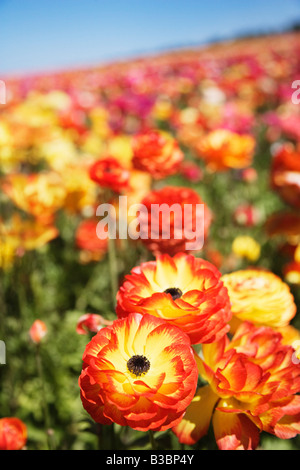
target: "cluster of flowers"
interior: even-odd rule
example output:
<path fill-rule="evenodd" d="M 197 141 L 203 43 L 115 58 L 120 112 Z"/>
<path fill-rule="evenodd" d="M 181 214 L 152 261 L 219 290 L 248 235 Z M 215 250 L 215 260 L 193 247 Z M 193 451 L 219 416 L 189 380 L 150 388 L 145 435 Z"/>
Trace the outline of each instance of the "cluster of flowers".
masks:
<path fill-rule="evenodd" d="M 201 52 L 173 55 L 95 70 L 12 81 L 7 85 L 11 96 L 1 112 L 0 131 L 1 185 L 3 195 L 12 205 L 0 226 L 0 267 L 7 271 L 26 251 L 39 248 L 60 235 L 56 217 L 60 211 L 79 220 L 74 239 L 81 263 L 102 260 L 108 250 L 109 237 L 97 237 L 95 211 L 100 202 L 115 204 L 118 195 L 126 195 L 130 201 L 150 207 L 154 204 L 205 205 L 202 223 L 206 239 L 215 215 L 192 187 L 165 184 L 164 179 L 180 174 L 190 182 L 201 182 L 204 173 L 235 172 L 244 182 L 255 182 L 257 175 L 252 165 L 257 145 L 253 130 L 257 124 L 268 126 L 267 137 L 272 148 L 271 186 L 294 211 L 272 216 L 267 225 L 268 235 L 285 237 L 285 247 L 292 258 L 284 270 L 284 280 L 268 270 L 250 268 L 220 273 L 218 253 L 211 253 L 208 260 L 185 250 L 186 239 L 177 237 L 176 219 L 170 219 L 170 240 L 161 236 L 138 239 L 154 258 L 134 267 L 117 290 L 116 320 L 108 320 L 97 314 L 86 314 L 78 320 L 77 333 L 95 332 L 85 349 L 79 383 L 83 406 L 96 422 L 106 425 L 114 423 L 141 431 L 172 431 L 183 444 L 193 445 L 205 435 L 212 424 L 219 449 L 255 449 L 259 444 L 262 430 L 285 440 L 300 433 L 300 363 L 295 345 L 300 336 L 292 324 L 297 308 L 288 283 L 300 284 L 300 217 L 295 211 L 300 207 L 299 127 L 300 111 L 290 100 L 289 87 L 298 65 L 290 50 L 299 51 L 299 39 L 296 34 L 272 39 L 262 55 L 257 54 L 262 39 L 253 40 L 248 46 L 237 44 L 227 50 L 220 46 Z M 26 428 L 15 418 L 1 418 L 0 423 L 0 448 L 22 448 L 26 440 Z M 236 238 L 232 248 L 234 253 L 254 262 L 259 257 L 260 247 L 253 238 Z M 254 207 L 241 205 L 233 215 L 239 225 L 253 226 L 260 216 Z M 37 343 L 45 333 L 45 325 L 38 323 L 30 334 Z M 141 231 L 149 231 L 150 217 L 141 221 Z M 257 112 L 272 104 L 274 111 Z"/>
<path fill-rule="evenodd" d="M 115 190 L 125 192 L 133 203 L 141 202 L 147 195 L 145 205 L 158 197 L 163 202 L 174 195 L 167 190 L 157 194 L 150 193 L 152 181 L 178 173 L 191 181 L 201 181 L 204 172 L 197 162 L 205 163 L 205 170 L 213 172 L 231 169 L 239 171 L 245 181 L 256 180 L 255 171 L 251 167 L 256 144 L 253 133 L 258 126 L 267 126 L 267 139 L 276 145 L 271 183 L 287 202 L 299 208 L 299 150 L 296 145 L 299 138 L 299 108 L 291 102 L 291 84 L 298 71 L 297 54 L 299 43 L 297 35 L 290 34 L 268 39 L 268 45 L 262 37 L 245 43 L 213 46 L 204 51 L 187 51 L 183 54 L 168 55 L 95 69 L 13 79 L 7 80 L 7 104 L 1 106 L 0 139 L 1 187 L 6 196 L 22 211 L 22 216 L 7 211 L 0 224 L 1 244 L 0 266 L 9 268 L 16 258 L 28 250 L 39 248 L 60 235 L 55 216 L 62 210 L 68 215 L 77 214 L 83 223 L 78 229 L 76 240 L 83 262 L 102 259 L 108 244 L 93 237 L 95 207 L 108 195 L 102 191 L 108 185 Z M 253 224 L 260 216 L 256 208 L 242 205 L 234 216 L 243 224 Z M 295 281 L 299 282 L 299 255 L 286 269 L 285 274 Z M 246 240 L 239 240 L 235 251 L 244 252 Z M 186 148 L 195 158 L 185 159 L 180 148 Z M 260 248 L 246 249 L 246 255 L 253 258 Z"/>
<path fill-rule="evenodd" d="M 157 255 L 156 260 L 143 263 L 132 270 L 118 291 L 116 312 L 118 318 L 106 326 L 101 315 L 89 314 L 79 320 L 78 331 L 84 333 L 84 328 L 97 332 L 86 347 L 83 357 L 83 368 L 79 381 L 83 406 L 97 423 L 108 424 L 115 423 L 142 431 L 150 430 L 159 431 L 171 428 L 181 443 L 192 445 L 206 434 L 212 421 L 216 441 L 220 449 L 254 449 L 258 446 L 260 432 L 265 431 L 283 439 L 294 437 L 300 430 L 300 362 L 291 343 L 300 335 L 290 324 L 297 311 L 289 286 L 273 273 L 254 269 L 247 269 L 223 275 L 209 262 L 185 253 Z M 205 385 L 198 386 L 200 378 Z"/>

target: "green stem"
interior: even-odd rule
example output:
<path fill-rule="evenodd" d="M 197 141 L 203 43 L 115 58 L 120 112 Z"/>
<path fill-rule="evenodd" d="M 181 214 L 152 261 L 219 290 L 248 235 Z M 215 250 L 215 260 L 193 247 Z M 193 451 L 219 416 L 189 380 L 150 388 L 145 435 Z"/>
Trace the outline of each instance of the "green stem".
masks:
<path fill-rule="evenodd" d="M 45 385 L 42 363 L 40 352 L 40 344 L 36 344 L 36 357 L 37 369 L 39 377 L 41 382 L 42 402 L 43 406 L 44 420 L 46 431 L 47 442 L 49 450 L 54 450 L 54 448 L 52 436 L 52 431 L 50 428 L 50 421 L 48 408 L 46 396 Z"/>
<path fill-rule="evenodd" d="M 149 435 L 149 438 L 152 450 L 156 450 L 157 448 L 156 442 L 154 438 L 154 434 L 152 430 L 150 430 L 148 431 Z"/>
<path fill-rule="evenodd" d="M 116 248 L 115 239 L 109 237 L 108 244 L 109 269 L 110 271 L 111 288 L 112 302 L 113 309 L 115 308 L 116 302 L 116 297 L 118 289 L 118 268 L 117 261 Z"/>

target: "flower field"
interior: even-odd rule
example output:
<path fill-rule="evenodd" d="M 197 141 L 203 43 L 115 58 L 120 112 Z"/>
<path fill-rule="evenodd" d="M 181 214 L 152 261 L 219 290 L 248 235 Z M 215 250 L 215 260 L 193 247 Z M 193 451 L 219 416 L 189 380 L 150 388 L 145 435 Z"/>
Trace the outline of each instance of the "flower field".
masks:
<path fill-rule="evenodd" d="M 300 100 L 292 83 L 300 79 L 300 34 L 295 32 L 226 42 L 84 69 L 6 79 L 7 104 L 0 104 L 0 394 L 0 450 L 295 450 L 300 448 L 300 200 Z M 180 221 L 172 211 L 173 204 L 179 212 Z M 167 212 L 152 210 L 162 205 Z"/>

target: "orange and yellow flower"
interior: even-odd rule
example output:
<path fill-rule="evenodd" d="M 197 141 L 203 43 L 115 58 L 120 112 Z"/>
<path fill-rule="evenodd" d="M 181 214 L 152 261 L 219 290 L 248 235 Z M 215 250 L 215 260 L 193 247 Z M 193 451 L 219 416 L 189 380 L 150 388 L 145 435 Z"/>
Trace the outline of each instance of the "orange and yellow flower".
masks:
<path fill-rule="evenodd" d="M 281 342 L 281 334 L 268 327 L 256 327 L 248 322 L 243 322 L 230 342 L 227 336 L 222 338 L 219 342 L 207 345 L 203 345 L 201 358 L 195 355 L 200 375 L 209 383 L 199 388 L 183 419 L 173 430 L 181 443 L 193 445 L 207 433 L 211 419 L 217 444 L 220 450 L 253 450 L 259 445 L 260 432 L 265 431 L 283 439 L 291 438 L 300 433 L 300 368 L 299 361 L 294 360 L 294 348 Z"/>
<path fill-rule="evenodd" d="M 21 450 L 25 445 L 27 441 L 27 427 L 23 421 L 22 422 L 19 418 L 11 417 L 0 418 L 0 450 Z"/>
<path fill-rule="evenodd" d="M 190 338 L 192 344 L 216 341 L 228 332 L 231 315 L 230 304 L 227 291 L 221 280 L 221 275 L 215 266 L 207 261 L 180 252 L 172 258 L 168 255 L 158 255 L 155 261 L 146 262 L 132 269 L 131 273 L 125 277 L 125 281 L 118 291 L 116 311 L 118 317 L 125 317 L 131 312 L 138 312 L 142 314 L 150 314 L 163 319 L 167 322 L 181 328 Z"/>
<path fill-rule="evenodd" d="M 83 357 L 83 368 L 79 381 L 83 406 L 96 422 L 107 424 L 115 423 L 142 431 L 151 430 L 155 431 L 168 429 L 179 422 L 192 399 L 196 389 L 198 375 L 196 363 L 194 358 L 189 339 L 181 330 L 159 318 L 148 315 L 142 315 L 134 313 L 123 319 L 115 320 L 112 325 L 101 329 L 92 339 L 86 347 Z"/>
<path fill-rule="evenodd" d="M 135 168 L 149 173 L 154 179 L 161 179 L 176 173 L 179 169 L 180 165 L 184 158 L 184 155 L 175 139 L 171 135 L 160 131 L 153 130 L 134 136 L 132 145 L 133 149 L 133 154 L 132 163 Z"/>
<path fill-rule="evenodd" d="M 142 199 L 141 204 L 145 209 L 145 211 L 141 211 L 138 218 L 140 226 L 140 238 L 143 244 L 155 255 L 165 253 L 170 255 L 174 255 L 179 252 L 192 251 L 200 251 L 203 246 L 204 240 L 208 235 L 212 217 L 211 211 L 200 197 L 197 192 L 192 189 L 186 187 L 166 186 L 161 189 L 152 191 Z M 198 209 L 203 207 L 203 211 Z"/>
<path fill-rule="evenodd" d="M 275 328 L 279 328 L 287 326 L 296 313 L 296 307 L 293 296 L 288 285 L 272 272 L 258 269 L 245 269 L 223 275 L 222 279 L 227 289 L 230 298 L 233 320 L 237 323 L 247 320 L 258 325 L 265 325 Z"/>
<path fill-rule="evenodd" d="M 249 134 L 242 135 L 226 129 L 217 129 L 212 131 L 198 141 L 197 152 L 199 158 L 203 159 L 209 168 L 214 171 L 219 171 L 231 169 L 242 169 L 251 165 L 253 159 L 255 147 L 255 139 Z"/>

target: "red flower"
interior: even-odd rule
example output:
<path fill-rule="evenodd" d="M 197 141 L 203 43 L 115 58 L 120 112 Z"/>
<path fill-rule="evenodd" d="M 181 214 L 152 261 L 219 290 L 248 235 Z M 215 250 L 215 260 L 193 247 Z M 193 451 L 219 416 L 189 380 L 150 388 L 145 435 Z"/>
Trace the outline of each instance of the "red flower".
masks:
<path fill-rule="evenodd" d="M 241 204 L 243 205 L 238 206 L 234 212 L 234 220 L 235 220 L 237 224 L 248 227 L 251 227 L 256 225 L 260 222 L 262 217 L 260 211 L 255 207 L 251 205 Z"/>
<path fill-rule="evenodd" d="M 39 343 L 41 342 L 44 337 L 47 333 L 47 328 L 46 324 L 42 321 L 38 319 L 36 320 L 35 320 L 30 329 L 29 332 L 30 337 L 33 342 L 38 344 Z"/>
<path fill-rule="evenodd" d="M 100 315 L 96 314 L 84 314 L 78 319 L 76 330 L 78 334 L 81 334 L 86 335 L 88 331 L 93 332 L 98 332 L 102 327 L 107 326 L 112 324 L 112 321 L 107 320 Z"/>
<path fill-rule="evenodd" d="M 117 193 L 121 193 L 129 188 L 129 179 L 130 175 L 129 171 L 122 166 L 117 160 L 111 157 L 106 158 L 95 161 L 90 168 L 90 178 L 99 185 L 104 188 L 108 188 Z"/>
<path fill-rule="evenodd" d="M 98 260 L 102 258 L 106 252 L 108 247 L 108 233 L 104 231 L 101 232 L 101 238 L 98 237 L 97 229 L 99 231 L 98 220 L 92 219 L 86 219 L 81 222 L 78 227 L 76 232 L 75 239 L 77 247 L 82 250 L 85 256 L 84 257 L 87 261 L 92 260 Z"/>
<path fill-rule="evenodd" d="M 9 417 L 4 418 L 0 419 L 0 450 L 21 450 L 25 446 L 27 439 L 27 427 L 19 418 Z"/>
<path fill-rule="evenodd" d="M 148 315 L 132 314 L 125 318 L 114 321 L 112 325 L 101 329 L 92 339 L 86 347 L 83 357 L 83 368 L 79 381 L 83 406 L 96 422 L 107 424 L 114 422 L 122 426 L 129 426 L 134 429 L 142 431 L 150 430 L 161 431 L 168 429 L 179 422 L 192 399 L 196 389 L 198 375 L 195 361 L 188 337 L 181 330 L 159 318 Z"/>
<path fill-rule="evenodd" d="M 213 342 L 228 332 L 231 315 L 230 303 L 227 291 L 221 280 L 221 273 L 209 262 L 181 252 L 172 258 L 167 255 L 159 255 L 155 261 L 146 262 L 135 268 L 126 277 L 125 281 L 118 291 L 116 312 L 119 317 L 125 317 L 131 312 L 138 312 L 144 314 L 150 314 L 162 318 L 167 322 L 181 328 L 190 338 L 192 344 Z"/>
<path fill-rule="evenodd" d="M 283 200 L 292 206 L 300 209 L 300 149 L 296 150 L 292 145 L 283 145 L 274 156 L 271 171 L 271 183 L 274 190 L 278 191 Z"/>
<path fill-rule="evenodd" d="M 196 164 L 192 162 L 183 162 L 180 168 L 181 173 L 188 181 L 193 182 L 198 182 L 202 180 L 203 176 L 203 172 L 201 168 Z"/>
<path fill-rule="evenodd" d="M 147 248 L 155 254 L 166 253 L 173 255 L 179 252 L 192 251 L 198 251 L 202 249 L 205 238 L 208 234 L 209 227 L 211 222 L 211 213 L 209 209 L 199 196 L 194 190 L 184 187 L 166 186 L 164 188 L 150 192 L 141 202 L 145 210 L 140 212 L 139 218 L 140 226 L 140 238 Z"/>
<path fill-rule="evenodd" d="M 154 179 L 162 179 L 177 172 L 184 157 L 183 153 L 180 149 L 178 143 L 171 137 L 173 136 L 154 130 L 136 135 L 133 139 L 133 158 L 132 162 L 135 168 L 149 173 Z"/>

